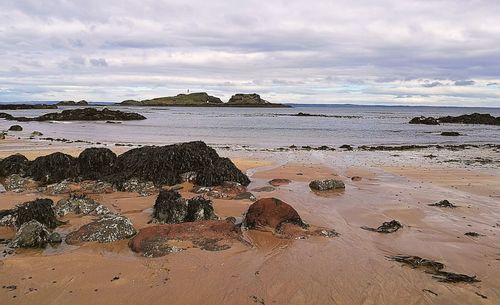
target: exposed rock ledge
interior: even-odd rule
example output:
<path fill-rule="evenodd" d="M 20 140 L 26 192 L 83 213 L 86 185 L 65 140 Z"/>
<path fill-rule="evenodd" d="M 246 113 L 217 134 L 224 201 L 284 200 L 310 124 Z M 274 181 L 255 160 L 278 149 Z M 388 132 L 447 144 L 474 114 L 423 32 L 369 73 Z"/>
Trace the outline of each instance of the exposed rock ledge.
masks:
<path fill-rule="evenodd" d="M 142 115 L 137 113 L 125 112 L 117 110 L 112 110 L 105 108 L 101 110 L 94 108 L 84 108 L 82 109 L 78 109 L 64 110 L 61 112 L 45 114 L 37 117 L 16 117 L 6 113 L 0 113 L 0 118 L 3 118 L 7 120 L 22 121 L 22 122 L 29 121 L 109 121 L 118 120 L 122 121 L 133 120 L 143 120 L 147 118 Z"/>

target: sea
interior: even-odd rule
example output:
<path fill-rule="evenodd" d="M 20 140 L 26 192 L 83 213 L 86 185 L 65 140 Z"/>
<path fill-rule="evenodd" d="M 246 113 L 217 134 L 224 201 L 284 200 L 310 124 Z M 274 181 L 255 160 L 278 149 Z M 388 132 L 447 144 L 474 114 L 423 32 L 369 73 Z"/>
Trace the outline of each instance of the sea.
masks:
<path fill-rule="evenodd" d="M 93 106 L 140 113 L 148 119 L 140 121 L 125 121 L 118 124 L 112 124 L 104 122 L 17 122 L 0 119 L 0 130 L 6 130 L 13 124 L 23 125 L 24 130 L 20 135 L 28 135 L 33 131 L 40 131 L 46 137 L 116 144 L 162 145 L 199 140 L 216 147 L 270 149 L 294 145 L 299 146 L 320 146 L 324 145 L 335 147 L 346 144 L 355 146 L 364 145 L 450 144 L 500 144 L 500 126 L 452 124 L 444 124 L 436 126 L 408 124 L 409 120 L 416 116 L 430 116 L 437 117 L 449 115 L 453 116 L 477 112 L 500 116 L 500 108 L 476 108 L 408 106 L 311 105 L 295 105 L 291 108 L 219 108 L 197 107 L 129 107 L 108 105 L 110 106 Z M 5 112 L 18 116 L 36 116 L 73 107 L 58 107 L 61 109 L 35 110 L 9 110 Z M 457 137 L 440 136 L 442 131 L 457 131 L 462 135 Z M 327 115 L 327 117 L 305 116 L 292 116 L 300 112 L 311 114 Z"/>

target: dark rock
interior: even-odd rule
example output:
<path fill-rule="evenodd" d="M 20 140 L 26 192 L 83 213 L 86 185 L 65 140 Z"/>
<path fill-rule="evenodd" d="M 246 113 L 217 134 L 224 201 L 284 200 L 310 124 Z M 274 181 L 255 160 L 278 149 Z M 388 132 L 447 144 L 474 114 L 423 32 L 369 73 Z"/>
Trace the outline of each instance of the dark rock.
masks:
<path fill-rule="evenodd" d="M 43 248 L 48 244 L 49 240 L 50 233 L 44 225 L 39 222 L 35 220 L 31 220 L 22 224 L 19 228 L 13 240 L 9 244 L 10 247 L 15 248 Z"/>
<path fill-rule="evenodd" d="M 218 216 L 215 213 L 213 208 L 212 201 L 201 196 L 200 196 L 187 200 L 187 213 L 183 221 L 184 222 L 190 222 L 204 220 L 217 220 Z"/>
<path fill-rule="evenodd" d="M 350 151 L 354 150 L 352 149 L 354 148 L 350 145 L 345 144 L 341 146 L 338 148 L 344 149 Z"/>
<path fill-rule="evenodd" d="M 36 200 L 27 202 L 20 205 L 16 206 L 15 211 L 16 218 L 15 225 L 19 228 L 23 224 L 32 220 L 35 220 L 46 226 L 51 229 L 52 229 L 62 224 L 57 218 L 53 208 L 53 201 L 50 199 L 36 199 Z"/>
<path fill-rule="evenodd" d="M 226 158 L 219 158 L 212 163 L 201 169 L 198 173 L 196 180 L 196 184 L 201 185 L 209 186 L 220 185 L 225 181 L 231 181 L 238 182 L 245 186 L 250 183 L 250 179 L 235 166 L 230 159 Z"/>
<path fill-rule="evenodd" d="M 447 132 L 441 132 L 441 136 L 458 136 L 462 135 L 458 132 L 449 131 Z"/>
<path fill-rule="evenodd" d="M 160 223 L 179 223 L 184 222 L 186 217 L 188 213 L 188 206 L 186 200 L 182 198 L 180 194 L 175 191 L 171 191 L 161 190 L 155 202 L 154 207 L 153 215 L 152 216 L 154 221 Z"/>
<path fill-rule="evenodd" d="M 403 227 L 401 223 L 395 220 L 391 220 L 390 222 L 385 222 L 380 226 L 377 228 L 364 227 L 360 227 L 365 230 L 382 233 L 391 233 L 395 232 Z"/>
<path fill-rule="evenodd" d="M 45 114 L 38 117 L 16 117 L 9 115 L 3 117 L 8 120 L 13 120 L 25 122 L 28 121 L 100 121 L 117 120 L 121 121 L 136 120 L 144 120 L 146 118 L 140 114 L 136 113 L 123 112 L 118 110 L 112 110 L 105 108 L 101 110 L 94 108 L 83 108 L 81 109 L 73 109 L 63 110 L 62 112 Z"/>
<path fill-rule="evenodd" d="M 78 230 L 71 233 L 66 237 L 66 242 L 69 244 L 75 244 L 81 242 L 86 242 L 95 241 L 101 243 L 107 243 L 119 240 L 128 239 L 136 234 L 136 231 L 129 219 L 123 216 L 109 214 L 104 216 L 101 218 L 82 226 Z"/>
<path fill-rule="evenodd" d="M 276 178 L 269 181 L 269 184 L 273 186 L 274 187 L 282 186 L 287 185 L 292 182 L 290 181 L 292 180 L 280 178 Z"/>
<path fill-rule="evenodd" d="M 351 177 L 351 180 L 354 181 L 361 181 L 362 179 L 362 177 L 358 176 L 355 176 Z"/>
<path fill-rule="evenodd" d="M 34 131 L 31 133 L 31 137 L 42 136 L 43 136 L 43 133 L 38 131 Z"/>
<path fill-rule="evenodd" d="M 472 237 L 476 237 L 485 236 L 476 232 L 466 232 L 464 235 Z"/>
<path fill-rule="evenodd" d="M 83 100 L 77 102 L 73 101 L 62 101 L 55 104 L 58 106 L 87 106 L 90 104 L 87 101 Z"/>
<path fill-rule="evenodd" d="M 260 95 L 254 93 L 252 94 L 236 94 L 232 96 L 229 100 L 226 105 L 229 106 L 239 106 L 260 107 L 264 106 L 270 107 L 268 106 L 283 107 L 287 107 L 286 105 L 278 104 L 273 104 L 261 98 Z"/>
<path fill-rule="evenodd" d="M 109 149 L 105 148 L 88 148 L 81 152 L 77 160 L 79 168 L 79 175 L 82 179 L 95 180 L 100 180 L 109 175 L 113 174 L 113 168 L 116 162 L 117 158 L 116 154 Z"/>
<path fill-rule="evenodd" d="M 49 236 L 48 238 L 48 242 L 52 244 L 55 244 L 62 243 L 62 238 L 60 234 L 56 232 L 52 232 Z"/>
<path fill-rule="evenodd" d="M 475 124 L 496 125 L 500 125 L 500 117 L 495 117 L 489 114 L 472 113 L 474 114 L 469 114 L 452 117 L 452 116 L 441 117 L 438 119 L 440 123 L 450 123 L 471 124 Z"/>
<path fill-rule="evenodd" d="M 19 125 L 12 125 L 11 127 L 10 125 L 9 131 L 21 131 L 24 129 Z"/>
<path fill-rule="evenodd" d="M 129 247 L 135 252 L 141 253 L 147 257 L 157 257 L 166 255 L 172 253 L 182 251 L 183 249 L 168 243 L 171 241 L 190 241 L 195 246 L 203 250 L 212 251 L 218 251 L 230 248 L 232 243 L 236 241 L 244 243 L 240 228 L 229 221 L 223 220 L 204 220 L 202 221 L 181 223 L 175 224 L 165 224 L 147 227 L 140 230 L 138 234 L 129 242 Z"/>
<path fill-rule="evenodd" d="M 56 105 L 36 104 L 0 104 L 0 110 L 17 110 L 36 109 L 57 109 Z"/>
<path fill-rule="evenodd" d="M 78 169 L 78 162 L 74 157 L 60 152 L 56 152 L 46 156 L 42 156 L 37 158 L 32 162 L 28 171 L 28 175 L 37 181 L 48 184 L 56 183 L 66 179 L 72 179 L 77 177 L 79 172 Z"/>
<path fill-rule="evenodd" d="M 434 125 L 439 125 L 439 121 L 435 118 L 431 117 L 427 117 L 421 116 L 419 117 L 415 117 L 412 119 L 411 119 L 409 123 L 412 124 L 417 124 Z"/>
<path fill-rule="evenodd" d="M 345 185 L 343 181 L 339 180 L 328 179 L 326 180 L 315 180 L 309 183 L 309 187 L 314 190 L 318 191 L 322 191 L 340 189 L 344 189 Z"/>
<path fill-rule="evenodd" d="M 296 210 L 288 204 L 276 198 L 263 198 L 253 203 L 249 208 L 246 214 L 244 221 L 245 226 L 250 229 L 263 228 L 268 227 L 277 231 L 284 223 L 289 223 L 297 225 L 304 228 L 306 225 L 302 220 Z"/>
<path fill-rule="evenodd" d="M 431 206 L 446 208 L 456 208 L 457 206 L 447 200 L 442 200 L 436 203 L 430 204 L 428 205 Z"/>
<path fill-rule="evenodd" d="M 470 276 L 466 275 L 442 271 L 445 267 L 445 265 L 439 262 L 415 256 L 395 255 L 397 256 L 389 256 L 388 259 L 395 261 L 408 265 L 416 269 L 422 269 L 428 273 L 432 274 L 434 278 L 441 282 L 454 283 L 462 282 L 466 283 L 470 283 L 479 282 L 476 276 Z"/>
<path fill-rule="evenodd" d="M 25 174 L 30 165 L 30 161 L 24 156 L 20 154 L 16 154 L 9 156 L 0 161 L 0 177 L 6 177 L 13 174 L 17 174 L 21 175 L 21 176 Z"/>

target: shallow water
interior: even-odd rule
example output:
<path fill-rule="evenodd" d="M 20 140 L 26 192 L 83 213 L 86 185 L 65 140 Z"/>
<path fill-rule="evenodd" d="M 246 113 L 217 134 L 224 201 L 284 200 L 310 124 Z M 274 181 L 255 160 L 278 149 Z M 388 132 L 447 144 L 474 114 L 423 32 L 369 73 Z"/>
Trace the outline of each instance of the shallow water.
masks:
<path fill-rule="evenodd" d="M 338 105 L 326 107 L 301 107 L 277 109 L 248 108 L 146 107 L 108 107 L 115 109 L 138 112 L 146 116 L 148 120 L 124 122 L 120 124 L 108 124 L 104 122 L 28 122 L 19 123 L 25 128 L 19 135 L 26 136 L 34 130 L 41 131 L 47 137 L 108 143 L 168 144 L 196 140 L 202 140 L 214 146 L 229 146 L 234 147 L 246 145 L 258 148 L 274 148 L 292 145 L 322 145 L 337 146 L 345 144 L 357 145 L 394 144 L 449 144 L 472 143 L 500 143 L 500 126 L 449 124 L 435 126 L 407 124 L 410 119 L 418 115 L 435 116 L 469 114 L 474 112 L 489 113 L 495 116 L 500 116 L 500 108 L 406 107 L 366 106 Z M 17 110 L 6 112 L 19 116 L 36 116 L 56 110 Z M 288 116 L 300 112 L 332 115 L 340 117 L 300 117 Z M 446 137 L 439 135 L 443 131 L 457 131 L 464 135 L 457 137 Z M 18 122 L 0 120 L 0 131 Z"/>

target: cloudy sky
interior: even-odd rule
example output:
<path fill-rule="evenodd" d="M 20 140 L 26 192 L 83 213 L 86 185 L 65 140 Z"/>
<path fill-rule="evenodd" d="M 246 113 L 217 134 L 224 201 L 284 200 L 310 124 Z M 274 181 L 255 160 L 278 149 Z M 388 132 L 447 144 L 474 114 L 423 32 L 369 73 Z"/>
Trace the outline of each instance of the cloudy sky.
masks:
<path fill-rule="evenodd" d="M 258 93 L 271 102 L 492 106 L 500 106 L 500 1 L 496 0 L 306 0 L 247 0 L 243 1 L 191 0 L 175 1 L 77 0 L 1 0 L 0 5 L 0 101 L 63 100 L 120 101 L 126 99 L 142 99 L 186 92 L 205 91 L 226 100 L 235 92 Z"/>

